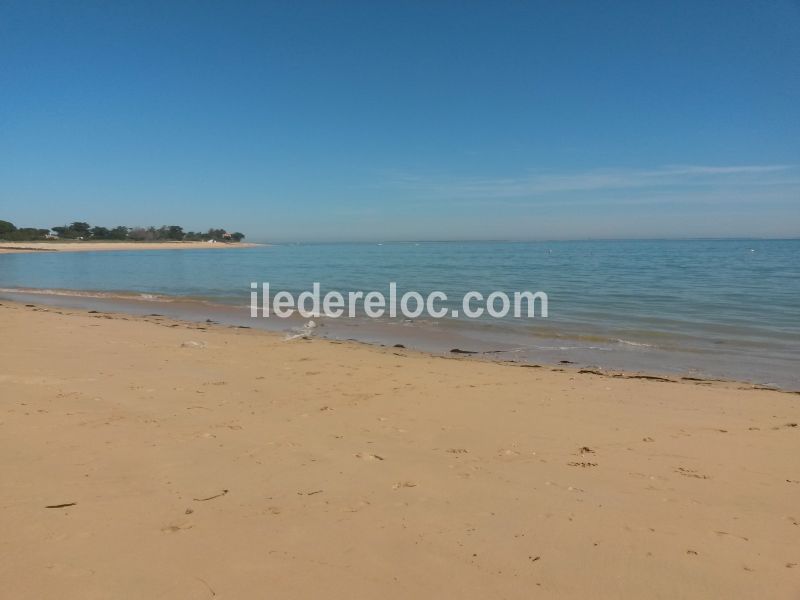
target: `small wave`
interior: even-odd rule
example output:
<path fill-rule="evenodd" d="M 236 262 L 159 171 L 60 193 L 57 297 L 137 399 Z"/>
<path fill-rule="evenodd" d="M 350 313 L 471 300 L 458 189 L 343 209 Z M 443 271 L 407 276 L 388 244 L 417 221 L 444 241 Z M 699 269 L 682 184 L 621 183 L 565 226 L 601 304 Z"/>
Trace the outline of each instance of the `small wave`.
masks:
<path fill-rule="evenodd" d="M 610 348 L 597 346 L 533 346 L 534 349 L 541 350 L 557 350 L 561 351 L 574 350 L 590 350 L 607 351 L 611 350 Z"/>
<path fill-rule="evenodd" d="M 40 288 L 0 288 L 0 293 L 7 293 L 33 295 L 68 297 L 102 299 L 131 300 L 142 300 L 154 302 L 172 302 L 173 298 L 151 294 L 141 293 L 107 292 Z"/>
<path fill-rule="evenodd" d="M 617 338 L 616 341 L 621 344 L 633 346 L 638 347 L 645 347 L 650 348 L 655 347 L 651 344 L 631 341 Z"/>

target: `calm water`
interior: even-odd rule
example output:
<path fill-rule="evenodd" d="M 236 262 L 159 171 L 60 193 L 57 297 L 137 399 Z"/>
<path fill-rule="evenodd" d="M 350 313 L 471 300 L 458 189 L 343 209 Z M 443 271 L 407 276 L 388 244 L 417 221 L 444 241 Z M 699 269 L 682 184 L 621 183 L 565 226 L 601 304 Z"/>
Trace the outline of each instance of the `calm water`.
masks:
<path fill-rule="evenodd" d="M 441 243 L 288 245 L 232 250 L 154 251 L 0 255 L 0 289 L 86 290 L 124 295 L 149 294 L 203 302 L 201 313 L 214 310 L 241 319 L 249 299 L 250 281 L 270 281 L 273 290 L 303 291 L 319 280 L 325 290 L 388 290 L 388 281 L 396 281 L 401 290 L 445 291 L 457 307 L 465 291 L 545 291 L 549 297 L 550 318 L 467 321 L 366 321 L 325 322 L 324 335 L 403 344 L 441 351 L 457 346 L 477 351 L 498 350 L 502 359 L 551 362 L 562 360 L 601 367 L 680 372 L 701 376 L 744 379 L 800 390 L 800 240 L 698 240 L 517 243 Z M 271 319 L 270 328 L 290 328 L 292 324 Z"/>

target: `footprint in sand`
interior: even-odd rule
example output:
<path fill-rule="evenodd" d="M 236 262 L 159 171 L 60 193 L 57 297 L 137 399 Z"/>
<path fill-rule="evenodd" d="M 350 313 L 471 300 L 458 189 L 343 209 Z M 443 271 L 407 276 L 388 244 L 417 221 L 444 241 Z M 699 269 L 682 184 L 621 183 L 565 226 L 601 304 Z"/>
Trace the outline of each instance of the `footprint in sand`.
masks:
<path fill-rule="evenodd" d="M 161 529 L 162 532 L 167 533 L 176 533 L 187 530 L 191 529 L 193 525 L 183 522 L 185 523 L 179 523 L 166 526 Z"/>
<path fill-rule="evenodd" d="M 695 470 L 679 467 L 674 471 L 686 477 L 701 479 L 710 479 L 710 477 L 706 475 L 699 473 Z"/>
<path fill-rule="evenodd" d="M 499 449 L 497 453 L 498 457 L 512 457 L 519 456 L 522 454 L 518 451 L 509 449 Z"/>
<path fill-rule="evenodd" d="M 371 461 L 382 461 L 385 459 L 380 456 L 375 454 L 365 453 L 359 452 L 354 455 L 354 457 L 364 460 Z"/>
<path fill-rule="evenodd" d="M 392 489 L 397 490 L 403 488 L 411 488 L 416 487 L 417 484 L 413 482 L 409 481 L 401 481 L 394 484 L 393 483 Z"/>
<path fill-rule="evenodd" d="M 189 340 L 182 343 L 180 347 L 187 348 L 206 348 L 207 346 L 206 342 L 200 341 Z"/>

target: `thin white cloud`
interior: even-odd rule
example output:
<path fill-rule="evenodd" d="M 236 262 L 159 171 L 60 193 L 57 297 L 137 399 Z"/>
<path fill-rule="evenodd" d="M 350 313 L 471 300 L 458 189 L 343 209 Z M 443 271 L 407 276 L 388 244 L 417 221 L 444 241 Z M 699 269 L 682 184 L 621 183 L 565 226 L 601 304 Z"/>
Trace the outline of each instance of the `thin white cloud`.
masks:
<path fill-rule="evenodd" d="M 468 177 L 464 178 L 437 178 L 403 175 L 392 178 L 388 183 L 391 187 L 398 188 L 426 197 L 453 199 L 535 197 L 547 194 L 639 189 L 657 189 L 691 187 L 704 187 L 718 189 L 722 187 L 747 185 L 754 186 L 797 183 L 796 173 L 791 177 L 797 168 L 790 165 L 750 165 L 730 166 L 676 165 L 649 169 L 597 169 L 575 172 L 533 171 L 519 177 L 493 178 Z"/>
<path fill-rule="evenodd" d="M 676 166 L 666 167 L 666 171 L 674 174 L 701 175 L 703 174 L 714 175 L 765 173 L 784 171 L 794 168 L 790 165 L 747 165 L 743 166 Z"/>

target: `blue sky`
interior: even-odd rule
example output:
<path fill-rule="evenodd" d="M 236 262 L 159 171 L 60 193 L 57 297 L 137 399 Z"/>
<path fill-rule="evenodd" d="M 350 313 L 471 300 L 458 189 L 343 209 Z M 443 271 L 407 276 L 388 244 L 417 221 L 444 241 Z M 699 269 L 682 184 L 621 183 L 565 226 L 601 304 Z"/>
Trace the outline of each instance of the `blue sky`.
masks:
<path fill-rule="evenodd" d="M 22 226 L 53 226 L 77 219 L 105 225 L 183 224 L 188 230 L 216 226 L 243 231 L 253 240 L 538 239 L 604 237 L 800 236 L 800 2 L 721 2 L 186 2 L 1 2 L 0 20 L 0 217 Z"/>

